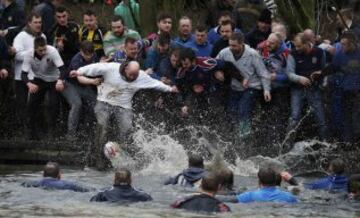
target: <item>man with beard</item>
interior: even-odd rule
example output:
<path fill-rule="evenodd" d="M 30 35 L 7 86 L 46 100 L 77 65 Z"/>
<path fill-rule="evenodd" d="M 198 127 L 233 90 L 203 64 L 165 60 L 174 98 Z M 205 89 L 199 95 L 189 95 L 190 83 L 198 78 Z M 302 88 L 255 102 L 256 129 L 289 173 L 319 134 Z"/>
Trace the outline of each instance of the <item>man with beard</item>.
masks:
<path fill-rule="evenodd" d="M 270 87 L 271 81 L 271 76 L 267 70 L 261 58 L 257 52 L 244 43 L 244 37 L 242 33 L 233 33 L 230 38 L 229 43 L 229 47 L 222 50 L 217 57 L 219 59 L 232 62 L 238 69 L 241 73 L 244 79 L 241 83 L 236 80 L 232 79 L 232 89 L 229 102 L 229 106 L 230 114 L 234 123 L 234 128 L 237 133 L 238 137 L 248 136 L 251 132 L 251 116 L 256 98 L 262 89 L 265 102 L 271 101 Z"/>
<path fill-rule="evenodd" d="M 127 37 L 131 37 L 137 40 L 141 40 L 139 33 L 133 30 L 129 29 L 125 26 L 123 18 L 120 16 L 114 16 L 111 22 L 111 31 L 110 31 L 105 35 L 103 43 L 105 55 L 110 58 L 114 53 L 115 51 L 120 50 L 122 49 L 124 44 Z"/>
<path fill-rule="evenodd" d="M 97 120 L 96 138 L 95 147 L 92 153 L 95 157 L 97 162 L 96 166 L 100 168 L 105 168 L 104 157 L 102 150 L 103 145 L 108 141 L 106 137 L 111 118 L 114 117 L 116 126 L 119 132 L 117 136 L 118 141 L 125 142 L 129 140 L 131 135 L 130 132 L 132 128 L 133 115 L 132 108 L 132 99 L 136 92 L 142 89 L 156 89 L 165 92 L 177 92 L 177 88 L 168 86 L 157 80 L 153 79 L 147 75 L 144 71 L 140 70 L 139 62 L 133 61 L 121 63 L 102 63 L 92 64 L 81 68 L 76 71 L 69 72 L 71 76 L 77 76 L 84 83 L 92 84 L 94 79 L 83 77 L 88 76 L 94 77 L 99 76 L 103 76 L 104 81 L 98 88 L 98 92 L 97 103 L 95 107 L 95 112 Z"/>
<path fill-rule="evenodd" d="M 289 108 L 289 102 L 290 96 L 289 83 L 288 78 L 286 74 L 287 60 L 290 52 L 286 44 L 282 39 L 281 33 L 271 33 L 266 42 L 266 47 L 260 50 L 260 53 L 267 69 L 271 75 L 271 81 L 272 99 L 271 103 L 263 105 L 265 110 L 266 117 L 264 119 L 270 118 L 266 123 L 271 124 L 272 128 L 266 136 L 270 137 L 268 141 L 270 141 L 273 143 L 279 143 L 282 138 L 284 131 L 282 130 L 286 129 L 287 115 Z"/>

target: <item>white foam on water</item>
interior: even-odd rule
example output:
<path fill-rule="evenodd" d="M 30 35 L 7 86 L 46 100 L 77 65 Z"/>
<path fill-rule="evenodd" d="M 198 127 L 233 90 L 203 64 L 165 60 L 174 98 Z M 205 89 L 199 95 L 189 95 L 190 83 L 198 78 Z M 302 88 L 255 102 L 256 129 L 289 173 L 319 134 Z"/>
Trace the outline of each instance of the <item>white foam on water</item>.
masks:
<path fill-rule="evenodd" d="M 142 149 L 146 156 L 150 158 L 150 162 L 140 173 L 147 174 L 155 173 L 160 174 L 173 174 L 178 172 L 186 168 L 187 164 L 187 155 L 182 145 L 168 135 L 161 135 L 157 133 L 158 131 L 149 132 L 145 130 L 140 128 L 133 134 L 134 143 Z"/>

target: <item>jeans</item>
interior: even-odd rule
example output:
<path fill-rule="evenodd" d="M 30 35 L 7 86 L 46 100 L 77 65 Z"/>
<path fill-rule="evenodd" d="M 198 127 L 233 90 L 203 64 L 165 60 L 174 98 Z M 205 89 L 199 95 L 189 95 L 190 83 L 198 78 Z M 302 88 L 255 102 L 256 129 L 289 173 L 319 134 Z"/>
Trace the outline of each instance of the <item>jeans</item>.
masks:
<path fill-rule="evenodd" d="M 68 134 L 69 134 L 73 135 L 76 131 L 78 126 L 80 115 L 83 104 L 87 106 L 89 110 L 86 111 L 90 112 L 94 110 L 93 109 L 96 103 L 96 91 L 91 88 L 93 87 L 87 86 L 81 86 L 77 84 L 74 84 L 70 82 L 66 82 L 64 91 L 62 93 L 67 102 L 70 106 L 70 110 L 69 112 L 67 126 Z"/>
<path fill-rule="evenodd" d="M 312 109 L 313 114 L 314 113 L 317 124 L 320 130 L 319 133 L 321 139 L 327 139 L 327 126 L 325 117 L 323 104 L 322 97 L 322 92 L 319 87 L 303 88 L 293 87 L 291 90 L 291 109 L 290 126 L 289 124 L 290 129 L 294 129 L 297 125 L 301 118 L 301 114 L 303 105 L 305 99 L 309 105 Z"/>
<path fill-rule="evenodd" d="M 97 120 L 97 132 L 98 142 L 102 145 L 107 142 L 106 138 L 111 118 L 113 117 L 116 127 L 116 131 L 120 131 L 116 133 L 116 140 L 119 142 L 124 142 L 127 138 L 132 128 L 133 112 L 129 109 L 125 109 L 119 106 L 114 106 L 101 101 L 97 101 L 95 108 L 95 112 Z"/>
<path fill-rule="evenodd" d="M 249 134 L 251 130 L 251 117 L 256 97 L 258 95 L 259 91 L 255 89 L 249 88 L 243 91 L 231 91 L 230 95 L 228 108 L 231 119 L 236 129 L 238 127 L 240 132 L 238 133 L 241 135 L 245 134 Z"/>
<path fill-rule="evenodd" d="M 123 108 L 119 106 L 114 106 L 101 101 L 97 101 L 95 108 L 95 112 L 97 120 L 95 142 L 90 149 L 90 165 L 94 165 L 101 169 L 106 167 L 110 162 L 105 158 L 104 154 L 103 149 L 104 144 L 108 141 L 108 131 L 111 119 L 114 118 L 114 121 L 117 128 L 114 128 L 120 132 L 116 132 L 116 141 L 121 144 L 127 140 L 130 134 L 132 127 L 133 114 L 132 110 Z"/>

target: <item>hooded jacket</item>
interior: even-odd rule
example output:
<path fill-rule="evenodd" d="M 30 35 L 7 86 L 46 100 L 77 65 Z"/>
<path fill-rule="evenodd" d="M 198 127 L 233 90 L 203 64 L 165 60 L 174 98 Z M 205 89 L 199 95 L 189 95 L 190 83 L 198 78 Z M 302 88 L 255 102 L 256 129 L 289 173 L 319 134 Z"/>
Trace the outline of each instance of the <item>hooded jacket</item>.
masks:
<path fill-rule="evenodd" d="M 204 169 L 200 168 L 191 167 L 187 169 L 186 169 L 175 177 L 171 177 L 164 182 L 164 185 L 174 185 L 178 184 L 182 186 L 189 187 L 193 187 L 195 183 L 199 181 L 202 178 L 205 171 Z"/>

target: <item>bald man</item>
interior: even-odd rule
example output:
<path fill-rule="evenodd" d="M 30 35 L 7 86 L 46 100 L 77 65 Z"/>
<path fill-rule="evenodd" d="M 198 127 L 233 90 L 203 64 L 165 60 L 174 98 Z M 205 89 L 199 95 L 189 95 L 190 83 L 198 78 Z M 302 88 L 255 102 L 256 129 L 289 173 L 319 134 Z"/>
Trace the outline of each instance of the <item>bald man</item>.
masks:
<path fill-rule="evenodd" d="M 98 86 L 98 91 L 97 102 L 94 110 L 97 118 L 97 132 L 95 146 L 95 153 L 102 155 L 95 158 L 99 168 L 103 168 L 102 165 L 103 156 L 102 147 L 108 140 L 106 138 L 108 126 L 111 118 L 114 118 L 117 131 L 115 135 L 117 136 L 117 141 L 124 142 L 130 138 L 130 131 L 132 128 L 133 115 L 132 108 L 132 98 L 137 91 L 143 89 L 155 89 L 164 92 L 177 92 L 177 88 L 168 86 L 157 80 L 153 79 L 140 69 L 139 63 L 135 61 L 120 63 L 99 63 L 93 64 L 80 68 L 76 71 L 71 71 L 69 76 L 77 76 L 80 83 L 87 84 L 93 83 L 94 78 L 87 78 L 90 77 L 97 77 L 102 76 L 103 80 L 102 84 Z"/>

